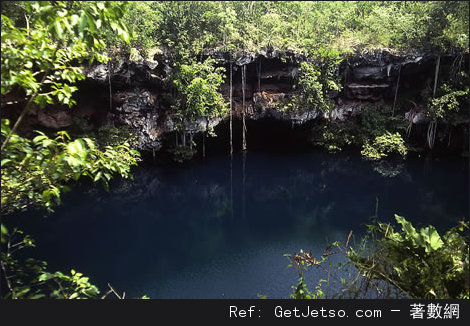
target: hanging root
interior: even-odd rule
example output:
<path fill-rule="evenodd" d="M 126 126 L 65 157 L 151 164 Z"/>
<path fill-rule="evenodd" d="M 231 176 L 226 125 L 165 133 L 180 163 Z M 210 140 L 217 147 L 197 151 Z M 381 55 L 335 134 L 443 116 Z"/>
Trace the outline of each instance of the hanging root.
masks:
<path fill-rule="evenodd" d="M 433 149 L 435 141 L 436 134 L 437 122 L 435 121 L 433 121 L 429 123 L 427 134 L 427 142 L 430 149 Z"/>
<path fill-rule="evenodd" d="M 409 123 L 406 130 L 407 135 L 408 139 L 410 136 L 414 118 L 417 113 L 417 104 L 414 102 L 410 100 L 410 101 L 414 106 L 414 108 L 410 111 L 409 122 Z"/>

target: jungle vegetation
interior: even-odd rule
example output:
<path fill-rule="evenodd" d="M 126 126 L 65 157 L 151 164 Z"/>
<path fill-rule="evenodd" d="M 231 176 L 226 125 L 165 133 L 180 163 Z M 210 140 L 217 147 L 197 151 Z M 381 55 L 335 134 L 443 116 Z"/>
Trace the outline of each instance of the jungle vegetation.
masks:
<path fill-rule="evenodd" d="M 313 257 L 311 252 L 302 250 L 292 255 L 286 254 L 290 262 L 289 266 L 297 269 L 299 277 L 298 284 L 292 287 L 291 298 L 302 299 L 343 298 L 375 298 L 450 299 L 469 299 L 469 247 L 467 234 L 469 227 L 468 222 L 463 221 L 443 234 L 439 234 L 433 226 L 426 226 L 418 230 L 404 217 L 395 214 L 396 223 L 401 227 L 397 230 L 395 225 L 376 220 L 367 226 L 367 234 L 356 244 L 352 244 L 352 231 L 344 243 L 335 242 L 327 246 L 321 257 Z M 310 290 L 307 284 L 312 282 L 306 279 L 305 271 L 313 268 L 319 269 L 325 277 L 318 280 L 314 290 Z M 330 258 L 335 255 L 343 255 L 344 262 L 333 264 Z M 334 283 L 339 290 L 333 291 Z"/>
<path fill-rule="evenodd" d="M 430 52 L 440 55 L 445 53 L 468 54 L 469 5 L 467 1 L 338 1 L 329 2 L 295 1 L 156 1 L 132 2 L 110 1 L 12 1 L 1 3 L 1 95 L 2 111 L 19 104 L 22 108 L 15 121 L 1 120 L 1 219 L 8 219 L 11 213 L 37 206 L 52 210 L 71 181 L 86 177 L 106 187 L 113 176 L 131 178 L 131 167 L 139 162 L 139 155 L 128 133 L 109 142 L 97 133 L 73 138 L 66 130 L 50 134 L 37 130 L 32 138 L 21 133 L 22 119 L 32 110 L 56 104 L 73 108 L 76 103 L 74 97 L 77 82 L 84 79 L 83 65 L 95 62 L 105 62 L 117 54 L 130 54 L 134 48 L 146 58 L 162 52 L 171 59 L 174 70 L 170 79 L 177 93 L 172 109 L 178 118 L 178 131 L 185 137 L 187 125 L 196 119 L 227 115 L 231 104 L 221 95 L 220 88 L 230 75 L 212 59 L 203 59 L 203 54 L 227 52 L 234 56 L 244 52 L 256 52 L 265 47 L 300 53 L 313 59 L 312 63 L 303 63 L 296 84 L 300 92 L 284 109 L 318 108 L 326 113 L 332 107 L 327 96 L 329 91 L 341 89 L 333 72 L 344 56 L 365 50 L 382 49 L 398 54 Z M 468 246 L 455 229 L 440 237 L 432 227 L 416 231 L 405 219 L 396 219 L 402 226 L 402 232 L 395 232 L 392 227 L 379 223 L 370 230 L 381 236 L 372 245 L 376 249 L 365 257 L 350 249 L 347 253 L 349 260 L 371 279 L 380 279 L 409 297 L 444 298 L 468 297 L 468 289 L 458 288 L 464 272 L 468 273 Z M 16 250 L 34 246 L 32 238 L 22 235 L 20 230 L 9 230 L 2 223 L 2 276 L 8 287 L 1 292 L 5 298 L 98 298 L 100 291 L 84 276 L 75 270 L 68 274 L 47 271 L 46 263 L 32 260 L 20 261 L 15 257 Z M 333 151 L 349 144 L 361 145 L 363 156 L 377 161 L 393 152 L 405 157 L 407 149 L 404 143 L 405 131 L 388 112 L 382 114 L 371 109 L 362 116 L 359 130 L 333 123 L 322 126 L 320 144 Z M 446 81 L 427 93 L 429 126 L 428 133 L 428 146 L 433 147 L 437 120 L 452 118 L 468 99 L 468 75 L 461 69 L 455 69 Z M 446 276 L 441 280 L 429 280 L 433 270 L 422 269 L 430 261 Z M 321 293 L 307 294 L 302 277 L 293 297 L 320 297 Z M 317 264 L 302 252 L 295 264 Z M 371 266 L 371 259 L 382 257 L 381 266 Z M 192 146 L 192 137 L 187 143 L 183 137 L 183 149 Z M 420 292 L 412 284 L 426 284 Z M 408 275 L 417 281 L 408 285 Z"/>

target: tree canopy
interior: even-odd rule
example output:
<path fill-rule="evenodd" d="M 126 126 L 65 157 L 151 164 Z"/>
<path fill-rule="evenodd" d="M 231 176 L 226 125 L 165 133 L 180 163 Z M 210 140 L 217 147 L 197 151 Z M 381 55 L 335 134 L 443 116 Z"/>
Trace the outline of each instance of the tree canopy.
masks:
<path fill-rule="evenodd" d="M 99 30 L 109 29 L 116 33 L 122 42 L 129 42 L 127 28 L 121 21 L 126 3 L 106 2 L 60 2 L 33 1 L 23 3 L 18 2 L 2 5 L 1 38 L 1 84 L 2 106 L 8 106 L 7 95 L 17 99 L 15 104 L 19 104 L 22 111 L 12 128 L 8 120 L 2 119 L 1 129 L 2 151 L 1 163 L 2 175 L 2 213 L 23 209 L 32 204 L 38 204 L 50 209 L 56 203 L 60 202 L 60 193 L 67 181 L 85 175 L 92 177 L 93 181 L 103 181 L 106 185 L 114 172 L 128 178 L 130 166 L 136 164 L 137 153 L 125 142 L 115 147 L 101 147 L 89 138 L 72 140 L 66 132 L 62 131 L 52 138 L 41 132 L 32 139 L 25 138 L 18 134 L 17 130 L 22 120 L 33 107 L 43 108 L 49 104 L 59 104 L 71 107 L 76 103 L 72 96 L 77 89 L 75 82 L 84 79 L 81 62 L 91 60 L 106 61 L 107 57 L 101 53 L 105 44 Z"/>
<path fill-rule="evenodd" d="M 177 58 L 185 58 L 198 54 L 204 50 L 215 49 L 223 51 L 255 51 L 265 46 L 281 49 L 289 49 L 309 54 L 326 45 L 342 52 L 348 52 L 360 49 L 385 48 L 395 52 L 429 51 L 442 52 L 454 50 L 468 51 L 469 7 L 468 2 L 462 1 L 267 1 L 150 1 L 148 2 L 131 2 L 123 18 L 137 37 L 130 44 L 144 51 L 156 46 L 163 46 Z"/>

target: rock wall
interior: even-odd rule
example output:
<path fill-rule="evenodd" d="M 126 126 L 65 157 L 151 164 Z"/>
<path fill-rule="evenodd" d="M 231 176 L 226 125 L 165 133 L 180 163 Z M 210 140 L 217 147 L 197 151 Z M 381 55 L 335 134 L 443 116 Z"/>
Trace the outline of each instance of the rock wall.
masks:
<path fill-rule="evenodd" d="M 335 106 L 327 115 L 313 108 L 308 109 L 301 113 L 287 112 L 279 109 L 294 92 L 294 83 L 301 62 L 311 60 L 299 53 L 263 48 L 255 53 L 245 53 L 232 58 L 227 53 L 217 52 L 204 53 L 203 58 L 209 56 L 220 59 L 229 76 L 230 62 L 233 66 L 233 114 L 235 119 L 240 119 L 242 114 L 242 91 L 241 68 L 246 65 L 246 87 L 245 91 L 246 119 L 255 120 L 270 118 L 291 123 L 302 124 L 314 119 L 346 120 L 360 114 L 363 107 L 368 104 L 381 101 L 390 105 L 394 102 L 398 81 L 400 77 L 396 108 L 396 113 L 416 124 L 425 122 L 425 118 L 419 92 L 433 79 L 436 60 L 437 56 L 431 54 L 421 55 L 397 56 L 384 51 L 366 52 L 345 58 L 338 68 L 336 74 L 341 78 L 342 92 L 329 94 Z M 72 110 L 52 108 L 36 113 L 36 124 L 53 129 L 59 129 L 72 125 L 73 115 L 86 119 L 97 125 L 111 122 L 128 125 L 134 128 L 139 136 L 139 147 L 144 150 L 160 150 L 163 138 L 175 130 L 170 102 L 175 92 L 168 77 L 172 69 L 170 61 L 162 52 L 147 60 L 134 51 L 130 57 L 114 59 L 111 63 L 85 67 L 86 80 L 80 85 L 77 96 L 78 108 Z M 207 126 L 214 127 L 225 118 L 209 119 L 201 118 L 185 127 L 191 134 L 203 131 Z M 453 58 L 442 56 L 441 61 L 441 70 L 448 70 Z M 221 89 L 224 96 L 228 101 L 229 95 L 229 80 Z"/>

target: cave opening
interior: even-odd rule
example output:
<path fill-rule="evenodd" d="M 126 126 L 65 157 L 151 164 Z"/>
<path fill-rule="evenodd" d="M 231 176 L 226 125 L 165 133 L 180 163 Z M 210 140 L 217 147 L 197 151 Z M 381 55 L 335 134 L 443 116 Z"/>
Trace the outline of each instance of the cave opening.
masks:
<path fill-rule="evenodd" d="M 247 120 L 247 152 L 274 152 L 288 152 L 303 151 L 313 147 L 309 141 L 309 137 L 311 133 L 312 125 L 311 121 L 298 125 L 294 124 L 289 121 L 284 121 L 271 118 L 264 118 L 256 120 Z M 223 121 L 214 128 L 215 137 L 206 137 L 205 142 L 206 155 L 213 153 L 230 153 L 230 134 L 228 121 Z M 242 121 L 238 119 L 233 119 L 233 147 L 234 153 L 242 152 Z M 195 138 L 197 144 L 198 152 L 197 156 L 201 156 L 202 140 L 202 134 L 198 134 Z"/>

